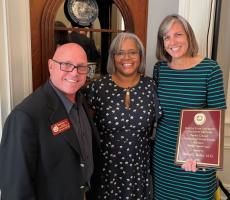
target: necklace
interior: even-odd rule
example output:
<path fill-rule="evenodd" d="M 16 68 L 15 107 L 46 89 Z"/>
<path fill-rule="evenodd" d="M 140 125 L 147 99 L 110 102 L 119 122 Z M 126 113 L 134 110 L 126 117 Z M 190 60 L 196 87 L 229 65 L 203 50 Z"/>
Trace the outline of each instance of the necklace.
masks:
<path fill-rule="evenodd" d="M 131 91 L 131 87 L 133 87 L 139 83 L 140 79 L 140 76 L 142 75 L 138 74 L 136 75 L 131 82 L 129 82 L 126 80 L 125 79 L 121 80 L 116 76 L 118 75 L 114 74 L 112 76 L 112 80 L 114 81 L 116 85 L 122 88 L 124 88 L 125 92 L 124 97 L 124 105 L 126 109 L 129 109 L 131 104 L 131 97 L 130 93 Z"/>

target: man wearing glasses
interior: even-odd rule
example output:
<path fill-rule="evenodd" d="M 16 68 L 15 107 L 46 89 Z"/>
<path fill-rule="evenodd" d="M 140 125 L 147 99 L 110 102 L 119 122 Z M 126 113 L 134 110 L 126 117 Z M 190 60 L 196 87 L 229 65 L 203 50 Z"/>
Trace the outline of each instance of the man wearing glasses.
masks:
<path fill-rule="evenodd" d="M 0 146 L 0 187 L 3 200 L 62 200 L 66 199 L 71 200 L 83 200 L 88 187 L 93 168 L 92 143 L 92 139 L 98 139 L 97 134 L 89 115 L 84 98 L 79 90 L 85 83 L 87 74 L 89 70 L 86 54 L 82 47 L 77 44 L 69 43 L 58 47 L 52 59 L 49 59 L 48 64 L 50 75 L 50 79 L 41 87 L 28 97 L 11 112 L 4 126 L 2 140 Z"/>

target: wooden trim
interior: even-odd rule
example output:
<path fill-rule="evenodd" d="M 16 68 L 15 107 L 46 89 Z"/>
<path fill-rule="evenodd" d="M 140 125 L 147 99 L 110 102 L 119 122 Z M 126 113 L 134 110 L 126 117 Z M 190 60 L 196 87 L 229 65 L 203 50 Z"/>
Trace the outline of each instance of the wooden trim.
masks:
<path fill-rule="evenodd" d="M 135 33 L 134 26 L 133 17 L 131 12 L 127 4 L 124 0 L 114 0 L 114 2 L 119 9 L 123 18 L 124 18 L 124 22 L 126 31 Z"/>
<path fill-rule="evenodd" d="M 58 10 L 58 9 L 63 2 L 63 0 L 49 0 L 45 5 L 44 10 L 42 15 L 41 24 L 41 31 L 42 53 L 42 81 L 45 82 L 45 81 L 49 75 L 47 64 L 48 59 L 51 58 L 55 50 L 53 38 L 54 38 L 54 23 L 56 14 Z"/>
<path fill-rule="evenodd" d="M 72 28 L 58 27 L 54 27 L 54 30 L 65 31 L 70 31 L 77 32 L 86 30 L 92 32 L 110 32 L 114 33 L 123 32 L 126 30 L 121 30 L 115 29 L 117 30 L 113 29 L 115 30 L 111 29 L 101 29 L 87 28 L 88 29 L 82 28 L 78 28 L 76 27 Z"/>

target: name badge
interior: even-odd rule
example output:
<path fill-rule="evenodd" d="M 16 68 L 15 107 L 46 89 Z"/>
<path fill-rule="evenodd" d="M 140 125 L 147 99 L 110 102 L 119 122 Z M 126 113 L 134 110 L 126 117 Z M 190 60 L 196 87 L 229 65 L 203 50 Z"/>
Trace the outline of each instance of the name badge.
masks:
<path fill-rule="evenodd" d="M 69 129 L 70 129 L 70 124 L 68 119 L 64 119 L 64 120 L 58 122 L 52 125 L 51 126 L 51 130 L 53 135 L 55 136 Z"/>

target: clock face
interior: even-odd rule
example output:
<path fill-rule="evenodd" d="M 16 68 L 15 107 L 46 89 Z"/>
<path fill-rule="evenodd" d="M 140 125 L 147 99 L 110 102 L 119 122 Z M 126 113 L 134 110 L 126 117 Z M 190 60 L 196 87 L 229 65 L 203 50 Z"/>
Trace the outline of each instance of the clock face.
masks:
<path fill-rule="evenodd" d="M 68 0 L 67 5 L 67 7 L 68 13 L 71 19 L 78 24 L 84 26 L 89 26 L 98 16 L 98 7 L 96 2 L 94 1 L 96 0 Z"/>

